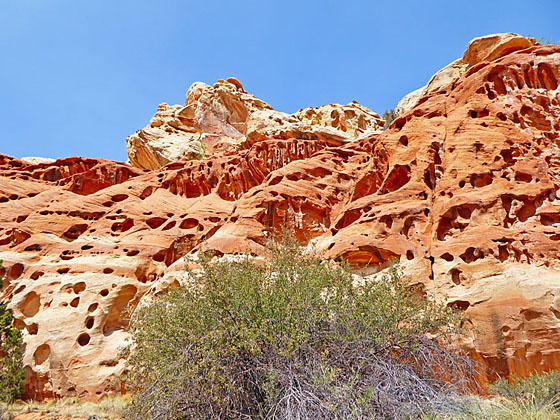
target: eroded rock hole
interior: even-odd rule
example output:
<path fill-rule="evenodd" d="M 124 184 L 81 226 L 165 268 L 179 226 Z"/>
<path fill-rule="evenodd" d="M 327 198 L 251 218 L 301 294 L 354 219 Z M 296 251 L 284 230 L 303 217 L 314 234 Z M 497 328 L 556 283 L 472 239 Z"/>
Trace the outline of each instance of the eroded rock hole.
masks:
<path fill-rule="evenodd" d="M 25 325 L 25 327 L 26 329 L 30 335 L 37 335 L 38 331 L 38 324 L 36 323 L 31 323 L 33 324 Z"/>
<path fill-rule="evenodd" d="M 469 263 L 475 262 L 476 260 L 484 258 L 482 251 L 478 249 L 473 247 L 468 247 L 464 253 L 460 255 L 460 257 L 464 262 Z"/>
<path fill-rule="evenodd" d="M 192 218 L 188 218 L 184 220 L 181 223 L 179 227 L 182 229 L 190 229 L 195 227 L 198 226 L 199 223 L 197 219 Z"/>
<path fill-rule="evenodd" d="M 168 230 L 172 228 L 176 225 L 176 221 L 172 221 L 170 222 L 165 226 L 164 226 L 162 230 L 164 231 Z"/>
<path fill-rule="evenodd" d="M 35 271 L 35 272 L 31 274 L 30 278 L 33 280 L 37 280 L 39 278 L 44 275 L 44 272 L 40 271 Z"/>
<path fill-rule="evenodd" d="M 85 346 L 90 343 L 90 338 L 89 334 L 85 333 L 83 333 L 78 336 L 77 341 L 80 346 Z"/>
<path fill-rule="evenodd" d="M 12 265 L 6 274 L 6 278 L 9 280 L 15 280 L 19 278 L 22 274 L 24 270 L 24 265 L 20 263 L 15 263 L 17 264 Z"/>
<path fill-rule="evenodd" d="M 37 314 L 40 308 L 40 299 L 39 295 L 35 292 L 31 290 L 26 296 L 19 306 L 21 313 L 26 317 L 32 317 Z"/>
<path fill-rule="evenodd" d="M 382 193 L 387 193 L 395 191 L 399 189 L 408 183 L 411 177 L 410 172 L 410 168 L 406 165 L 395 165 L 386 179 L 383 188 Z"/>
<path fill-rule="evenodd" d="M 77 282 L 72 288 L 73 292 L 77 294 L 78 294 L 85 290 L 86 289 L 86 285 L 85 282 Z"/>
<path fill-rule="evenodd" d="M 47 344 L 43 344 L 39 346 L 38 346 L 33 355 L 33 357 L 35 365 L 40 365 L 42 364 L 49 358 L 50 354 L 50 346 Z"/>
<path fill-rule="evenodd" d="M 447 252 L 443 254 L 442 253 L 441 258 L 449 262 L 453 261 L 454 258 L 453 255 L 448 252 Z"/>
<path fill-rule="evenodd" d="M 456 301 L 449 302 L 447 306 L 461 311 L 465 311 L 469 308 L 470 304 L 468 301 L 462 300 L 454 300 Z"/>
<path fill-rule="evenodd" d="M 111 200 L 114 202 L 120 202 L 125 200 L 129 197 L 128 196 L 127 194 L 116 194 L 111 197 Z"/>
<path fill-rule="evenodd" d="M 458 285 L 461 283 L 460 274 L 461 276 L 461 271 L 455 268 L 453 269 L 450 272 L 452 280 L 454 284 Z"/>
<path fill-rule="evenodd" d="M 93 328 L 94 324 L 94 317 L 90 316 L 86 318 L 85 323 L 85 327 L 89 329 Z"/>
<path fill-rule="evenodd" d="M 87 230 L 88 226 L 87 224 L 77 224 L 72 226 L 62 235 L 66 240 L 71 241 L 75 240 L 76 239 Z"/>
<path fill-rule="evenodd" d="M 148 219 L 146 222 L 150 228 L 155 229 L 161 226 L 166 220 L 166 219 L 159 217 L 155 217 Z"/>

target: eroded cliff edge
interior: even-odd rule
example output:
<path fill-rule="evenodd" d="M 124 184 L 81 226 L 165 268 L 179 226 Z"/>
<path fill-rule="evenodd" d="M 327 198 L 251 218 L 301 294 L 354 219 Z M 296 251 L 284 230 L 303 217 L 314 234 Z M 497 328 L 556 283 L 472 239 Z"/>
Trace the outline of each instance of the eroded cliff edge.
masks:
<path fill-rule="evenodd" d="M 393 257 L 399 258 L 410 275 L 425 284 L 426 291 L 465 311 L 472 334 L 462 344 L 474 356 L 502 375 L 560 368 L 560 50 L 560 46 L 540 46 L 530 39 L 508 33 L 473 40 L 463 57 L 429 83 L 419 97 L 409 99 L 389 128 L 383 132 L 380 116 L 356 103 L 308 108 L 291 115 L 278 112 L 246 92 L 235 78 L 211 86 L 197 83 L 189 91 L 184 105 L 161 105 L 150 124 L 127 139 L 131 165 L 95 159 L 67 158 L 53 162 L 23 161 L 0 154 L 0 255 L 7 273 L 1 299 L 8 301 L 18 325 L 24 328 L 27 395 L 37 398 L 70 394 L 94 398 L 120 389 L 124 362 L 118 354 L 126 342 L 125 309 L 135 306 L 146 292 L 157 293 L 181 279 L 181 253 L 211 249 L 218 253 L 261 252 L 265 235 L 284 225 L 311 239 L 326 258 L 343 257 L 375 274 Z"/>

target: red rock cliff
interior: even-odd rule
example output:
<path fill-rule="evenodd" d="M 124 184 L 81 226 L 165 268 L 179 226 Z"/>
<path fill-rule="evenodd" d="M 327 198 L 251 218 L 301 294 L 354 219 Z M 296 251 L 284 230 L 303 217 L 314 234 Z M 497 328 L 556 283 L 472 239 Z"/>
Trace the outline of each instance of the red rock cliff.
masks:
<path fill-rule="evenodd" d="M 119 387 L 124 363 L 119 354 L 126 341 L 124 313 L 151 288 L 154 292 L 172 284 L 180 275 L 179 249 L 194 252 L 210 248 L 219 253 L 261 252 L 264 236 L 283 225 L 312 240 L 326 258 L 343 257 L 373 273 L 384 268 L 391 258 L 399 257 L 409 275 L 426 285 L 426 291 L 464 311 L 474 332 L 462 343 L 474 357 L 503 375 L 560 368 L 560 87 L 560 46 L 540 46 L 506 36 L 473 42 L 448 82 L 434 84 L 383 133 L 378 115 L 357 104 L 324 106 L 276 116 L 269 106 L 247 94 L 234 78 L 213 87 L 193 84 L 184 107 L 160 109 L 148 127 L 127 140 L 132 163 L 151 170 L 95 159 L 70 158 L 35 164 L 0 155 L 0 253 L 6 276 L 2 296 L 13 310 L 16 323 L 24 328 L 27 394 L 32 397 L 75 395 L 95 398 Z M 163 147 L 168 135 L 173 146 L 168 154 Z M 173 162 L 174 156 L 196 160 Z"/>

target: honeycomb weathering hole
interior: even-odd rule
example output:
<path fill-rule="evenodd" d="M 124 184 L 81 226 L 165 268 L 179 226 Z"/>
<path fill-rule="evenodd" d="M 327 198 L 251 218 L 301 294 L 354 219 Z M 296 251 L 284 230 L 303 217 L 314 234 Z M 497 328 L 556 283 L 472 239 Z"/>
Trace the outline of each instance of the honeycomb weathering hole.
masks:
<path fill-rule="evenodd" d="M 119 202 L 123 201 L 128 198 L 128 195 L 126 194 L 117 194 L 112 196 L 111 199 L 114 202 Z"/>
<path fill-rule="evenodd" d="M 162 225 L 165 221 L 166 219 L 159 217 L 154 217 L 147 220 L 146 221 L 146 222 L 150 228 L 155 229 Z"/>
<path fill-rule="evenodd" d="M 25 325 L 26 330 L 27 330 L 30 335 L 36 335 L 38 332 L 38 325 L 37 323 L 33 323 L 29 325 Z"/>
<path fill-rule="evenodd" d="M 76 239 L 81 235 L 87 230 L 88 226 L 87 224 L 77 224 L 72 226 L 62 235 L 66 240 L 72 241 Z"/>
<path fill-rule="evenodd" d="M 399 189 L 403 186 L 409 182 L 411 176 L 410 172 L 410 168 L 406 165 L 400 165 L 396 164 L 393 168 L 389 175 L 387 177 L 385 181 L 382 193 L 387 193 L 395 191 Z"/>
<path fill-rule="evenodd" d="M 40 297 L 36 292 L 32 291 L 33 292 L 28 293 L 21 304 L 19 309 L 25 317 L 33 317 L 39 311 L 40 305 Z"/>
<path fill-rule="evenodd" d="M 89 334 L 85 333 L 83 333 L 78 336 L 77 341 L 80 346 L 84 346 L 88 344 L 90 342 L 90 338 Z"/>
<path fill-rule="evenodd" d="M 40 365 L 46 361 L 49 358 L 50 354 L 50 346 L 47 344 L 43 344 L 39 346 L 38 346 L 33 355 L 35 365 Z"/>
<path fill-rule="evenodd" d="M 449 302 L 447 306 L 453 308 L 457 309 L 461 311 L 465 311 L 469 308 L 470 304 L 468 301 L 464 300 L 454 300 L 456 301 Z"/>
<path fill-rule="evenodd" d="M 121 222 L 117 222 L 112 225 L 110 229 L 114 232 L 120 231 L 118 232 L 124 232 L 128 230 L 134 226 L 134 222 L 131 218 L 127 218 L 127 219 Z"/>
<path fill-rule="evenodd" d="M 41 271 L 37 271 L 33 273 L 30 277 L 31 279 L 36 280 L 45 274 Z"/>
<path fill-rule="evenodd" d="M 90 316 L 86 318 L 85 324 L 86 328 L 90 329 L 93 328 L 94 324 L 94 317 Z"/>
<path fill-rule="evenodd" d="M 443 254 L 440 257 L 449 262 L 453 261 L 454 257 L 453 255 L 452 255 L 448 252 L 447 252 Z"/>
<path fill-rule="evenodd" d="M 86 285 L 85 282 L 78 282 L 80 283 L 76 283 L 72 288 L 74 292 L 74 293 L 78 294 L 85 290 L 86 289 Z"/>
<path fill-rule="evenodd" d="M 168 230 L 172 228 L 176 225 L 176 221 L 172 221 L 170 222 L 165 226 L 164 226 L 162 230 Z"/>
<path fill-rule="evenodd" d="M 23 264 L 19 263 L 16 263 L 9 269 L 7 275 L 6 274 L 7 279 L 12 280 L 14 280 L 20 277 L 23 272 L 24 268 Z"/>

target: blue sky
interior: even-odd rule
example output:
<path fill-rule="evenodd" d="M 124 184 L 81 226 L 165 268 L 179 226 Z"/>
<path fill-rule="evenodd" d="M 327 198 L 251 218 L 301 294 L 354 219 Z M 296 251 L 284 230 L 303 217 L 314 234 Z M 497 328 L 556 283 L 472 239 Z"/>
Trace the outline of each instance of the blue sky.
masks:
<path fill-rule="evenodd" d="M 529 34 L 556 42 L 560 41 L 560 0 L 379 1 L 305 0 L 212 1 L 138 0 L 0 0 L 0 152 L 18 157 L 27 156 L 61 157 L 74 155 L 126 161 L 125 138 L 137 129 L 144 127 L 160 102 L 182 103 L 187 89 L 195 81 L 213 82 L 221 78 L 236 76 L 248 91 L 282 111 L 293 112 L 300 108 L 328 103 L 347 103 L 354 99 L 379 113 L 394 106 L 402 96 L 424 84 L 434 72 L 461 55 L 469 39 L 489 33 L 510 32 Z"/>

